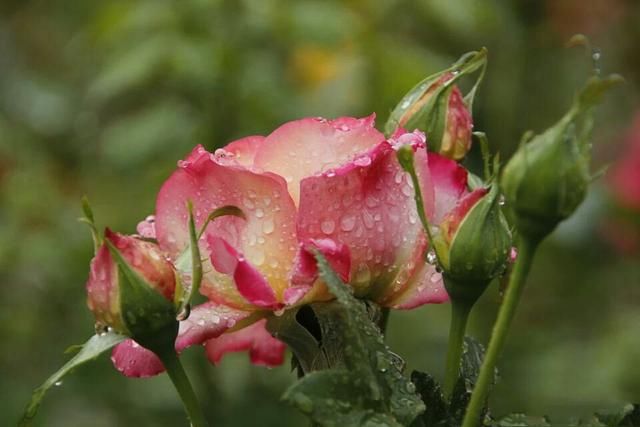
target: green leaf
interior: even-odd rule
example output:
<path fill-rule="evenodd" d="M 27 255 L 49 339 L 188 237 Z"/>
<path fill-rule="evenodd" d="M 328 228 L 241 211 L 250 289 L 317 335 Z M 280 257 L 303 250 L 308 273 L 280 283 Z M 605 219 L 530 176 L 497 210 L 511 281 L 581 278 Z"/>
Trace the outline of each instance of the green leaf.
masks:
<path fill-rule="evenodd" d="M 35 389 L 22 417 L 19 423 L 19 427 L 28 427 L 32 425 L 32 422 L 47 391 L 53 386 L 60 383 L 61 379 L 75 368 L 93 359 L 126 339 L 126 337 L 112 332 L 106 332 L 106 333 L 94 335 L 83 345 L 78 353 L 51 376 L 39 387 Z"/>
<path fill-rule="evenodd" d="M 397 426 L 410 424 L 425 408 L 412 383 L 402 375 L 398 357 L 385 345 L 381 332 L 370 318 L 365 304 L 357 300 L 352 294 L 351 288 L 344 284 L 331 268 L 321 253 L 315 252 L 321 277 L 336 298 L 336 303 L 314 304 L 314 310 L 320 318 L 323 341 L 330 340 L 333 348 L 340 348 L 340 353 L 324 353 L 333 369 L 310 373 L 288 389 L 283 398 L 305 413 L 319 426 L 367 426 L 382 425 Z"/>
<path fill-rule="evenodd" d="M 311 310 L 310 306 L 306 306 L 285 311 L 281 316 L 269 316 L 267 322 L 267 328 L 272 334 L 276 338 L 286 343 L 292 351 L 295 357 L 296 362 L 303 373 L 309 373 L 315 370 L 324 369 L 328 367 L 324 354 L 317 339 L 297 320 L 298 314 L 302 310 Z"/>
<path fill-rule="evenodd" d="M 411 376 L 411 378 L 426 407 L 425 412 L 412 424 L 416 427 L 429 427 L 446 426 L 448 421 L 448 405 L 441 388 L 437 381 L 430 375 L 422 372 L 414 371 Z"/>
<path fill-rule="evenodd" d="M 450 401 L 449 414 L 451 425 L 461 425 L 463 419 L 480 371 L 485 352 L 484 347 L 473 338 L 466 336 L 464 340 L 461 362 L 461 366 L 460 377 L 454 388 L 452 396 Z M 481 418 L 486 418 L 488 411 L 486 403 Z M 497 369 L 494 375 L 494 384 L 497 377 Z"/>
<path fill-rule="evenodd" d="M 519 414 L 511 414 L 491 423 L 490 426 L 493 427 L 551 427 L 549 420 L 545 417 L 540 417 L 530 416 L 523 414 L 517 413 Z"/>
<path fill-rule="evenodd" d="M 595 418 L 597 421 L 607 426 L 631 426 L 635 427 L 640 426 L 640 405 L 634 404 L 626 404 L 620 411 L 611 413 L 596 413 Z"/>

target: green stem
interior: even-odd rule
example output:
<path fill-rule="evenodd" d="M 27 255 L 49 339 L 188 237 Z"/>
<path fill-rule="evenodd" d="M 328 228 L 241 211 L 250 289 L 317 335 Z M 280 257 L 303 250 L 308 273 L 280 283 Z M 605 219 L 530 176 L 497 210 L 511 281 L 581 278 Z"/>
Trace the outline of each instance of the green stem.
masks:
<path fill-rule="evenodd" d="M 473 305 L 463 301 L 452 299 L 451 304 L 452 308 L 447 357 L 446 361 L 445 380 L 444 387 L 445 395 L 450 398 L 456 383 L 459 377 L 460 363 L 465 332 L 469 315 Z"/>
<path fill-rule="evenodd" d="M 496 364 L 502 350 L 520 298 L 523 290 L 525 281 L 531 266 L 534 254 L 539 241 L 522 236 L 518 240 L 518 257 L 509 281 L 504 300 L 500 308 L 488 347 L 465 416 L 462 427 L 476 427 L 480 420 L 481 413 L 486 401 L 489 387 L 493 381 Z"/>
<path fill-rule="evenodd" d="M 184 369 L 178 358 L 177 354 L 173 351 L 169 351 L 158 355 L 162 361 L 170 378 L 174 385 L 183 403 L 186 412 L 192 427 L 207 427 L 208 425 L 193 389 Z"/>

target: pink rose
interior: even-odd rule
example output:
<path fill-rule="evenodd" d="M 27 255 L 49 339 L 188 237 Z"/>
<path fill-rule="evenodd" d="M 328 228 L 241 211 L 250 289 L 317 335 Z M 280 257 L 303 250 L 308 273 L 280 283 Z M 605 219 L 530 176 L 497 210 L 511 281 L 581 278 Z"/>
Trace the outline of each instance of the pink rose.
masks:
<path fill-rule="evenodd" d="M 467 194 L 467 171 L 453 161 L 426 151 L 424 133 L 399 131 L 388 139 L 375 129 L 373 116 L 360 119 L 345 117 L 332 120 L 308 118 L 286 123 L 267 136 L 252 136 L 235 141 L 211 154 L 199 145 L 181 162 L 159 191 L 153 228 L 148 221 L 141 223 L 140 230 L 148 236 L 153 230 L 160 246 L 174 262 L 187 250 L 189 242 L 187 201 L 193 202 L 196 225 L 200 228 L 211 211 L 225 205 L 235 205 L 243 210 L 246 219 L 230 216 L 220 218 L 208 225 L 199 242 L 204 264 L 204 277 L 200 290 L 211 301 L 194 308 L 189 318 L 181 323 L 176 348 L 179 352 L 189 345 L 205 343 L 210 360 L 217 362 L 225 351 L 251 350 L 252 361 L 269 365 L 282 362 L 283 344 L 269 335 L 262 322 L 221 336 L 228 328 L 248 324 L 272 310 L 276 312 L 312 301 L 329 300 L 332 296 L 321 281 L 310 248 L 320 250 L 343 280 L 353 286 L 356 296 L 372 300 L 385 307 L 408 309 L 429 303 L 440 303 L 448 300 L 440 275 L 431 264 L 424 262 L 428 244 L 416 211 L 413 186 L 396 159 L 395 148 L 410 144 L 416 151 L 416 165 L 428 214 L 435 225 Z M 157 373 L 161 366 L 150 362 L 151 355 L 130 343 L 122 343 L 114 352 L 113 361 L 126 375 L 141 376 Z"/>

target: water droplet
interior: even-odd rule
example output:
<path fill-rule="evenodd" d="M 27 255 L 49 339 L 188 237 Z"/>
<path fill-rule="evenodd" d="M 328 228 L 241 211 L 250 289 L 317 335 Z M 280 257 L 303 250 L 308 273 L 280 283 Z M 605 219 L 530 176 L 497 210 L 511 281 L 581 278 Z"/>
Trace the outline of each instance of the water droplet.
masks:
<path fill-rule="evenodd" d="M 53 384 L 57 387 L 61 386 L 63 383 L 63 381 L 61 380 L 57 381 Z"/>
<path fill-rule="evenodd" d="M 264 212 L 261 208 L 257 208 L 255 211 L 255 215 L 257 218 L 261 218 L 264 217 Z"/>
<path fill-rule="evenodd" d="M 437 256 L 434 250 L 429 250 L 426 256 L 426 259 L 429 264 L 434 265 L 437 263 Z"/>
<path fill-rule="evenodd" d="M 111 329 L 108 325 L 100 322 L 96 322 L 94 326 L 95 332 L 98 336 L 103 336 L 112 330 Z"/>
<path fill-rule="evenodd" d="M 498 203 L 500 206 L 504 206 L 506 202 L 505 197 L 505 196 L 501 194 L 499 197 L 498 202 Z"/>
<path fill-rule="evenodd" d="M 365 200 L 365 204 L 369 207 L 372 208 L 378 206 L 379 202 L 374 196 L 370 195 L 368 195 Z"/>
<path fill-rule="evenodd" d="M 430 281 L 433 283 L 437 283 L 442 280 L 442 274 L 439 272 L 435 272 L 437 273 L 432 274 L 430 278 Z"/>
<path fill-rule="evenodd" d="M 407 184 L 402 186 L 401 189 L 402 194 L 403 194 L 408 197 L 412 196 L 414 195 L 414 191 L 408 183 Z"/>
<path fill-rule="evenodd" d="M 354 229 L 356 223 L 356 219 L 355 215 L 351 214 L 345 214 L 347 215 L 343 216 L 340 222 L 340 227 L 342 231 L 348 232 Z"/>
<path fill-rule="evenodd" d="M 323 233 L 327 234 L 328 235 L 333 233 L 335 229 L 335 223 L 332 219 L 328 219 L 322 222 L 320 227 Z"/>
<path fill-rule="evenodd" d="M 187 319 L 190 315 L 191 311 L 191 307 L 190 304 L 186 304 L 178 314 L 177 313 L 176 319 L 179 321 L 183 321 Z"/>
<path fill-rule="evenodd" d="M 263 222 L 262 229 L 263 233 L 268 235 L 269 234 L 273 233 L 275 226 L 274 221 L 271 219 L 267 219 Z"/>
<path fill-rule="evenodd" d="M 248 209 L 254 209 L 255 207 L 255 203 L 250 199 L 245 197 L 242 201 L 244 207 Z"/>
<path fill-rule="evenodd" d="M 252 256 L 252 263 L 257 267 L 261 266 L 264 263 L 265 259 L 265 255 L 263 251 L 256 251 Z"/>
<path fill-rule="evenodd" d="M 364 156 L 358 158 L 354 160 L 354 164 L 358 166 L 365 167 L 370 165 L 372 161 L 370 157 L 368 155 L 364 155 Z"/>

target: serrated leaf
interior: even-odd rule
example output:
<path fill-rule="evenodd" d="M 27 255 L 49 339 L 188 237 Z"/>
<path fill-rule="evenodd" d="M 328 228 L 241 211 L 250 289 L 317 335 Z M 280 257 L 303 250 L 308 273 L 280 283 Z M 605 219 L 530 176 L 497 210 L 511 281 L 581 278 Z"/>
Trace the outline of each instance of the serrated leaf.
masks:
<path fill-rule="evenodd" d="M 424 405 L 415 391 L 415 386 L 403 376 L 396 357 L 384 343 L 382 335 L 376 325 L 371 321 L 365 304 L 359 301 L 352 295 L 351 288 L 344 284 L 331 268 L 321 253 L 315 253 L 321 278 L 336 298 L 337 302 L 323 306 L 328 310 L 333 310 L 330 317 L 336 324 L 329 329 L 341 343 L 341 363 L 338 368 L 310 373 L 288 389 L 285 395 L 286 400 L 310 416 L 313 421 L 321 426 L 342 426 L 409 425 L 424 409 Z M 326 328 L 323 332 L 323 341 L 327 333 Z"/>
<path fill-rule="evenodd" d="M 540 417 L 530 416 L 523 414 L 517 413 L 519 414 L 511 414 L 491 423 L 490 426 L 493 427 L 551 427 L 549 420 L 545 417 Z"/>
<path fill-rule="evenodd" d="M 446 426 L 448 421 L 448 405 L 441 388 L 439 384 L 431 375 L 422 372 L 414 371 L 411 376 L 411 380 L 415 384 L 417 392 L 419 393 L 426 407 L 425 411 L 412 426 L 416 427 L 431 427 Z"/>
<path fill-rule="evenodd" d="M 32 422 L 47 391 L 58 382 L 66 375 L 75 368 L 93 359 L 126 339 L 125 336 L 112 332 L 94 335 L 84 344 L 78 353 L 45 381 L 42 385 L 35 389 L 22 417 L 19 423 L 19 427 L 28 427 L 32 425 Z"/>
<path fill-rule="evenodd" d="M 449 415 L 452 425 L 461 425 L 477 379 L 481 367 L 485 352 L 484 346 L 469 336 L 465 336 L 461 361 L 460 377 L 454 388 L 450 402 L 449 411 Z M 485 401 L 485 407 L 482 412 L 481 419 L 487 418 L 488 413 L 488 409 Z M 497 375 L 497 370 L 495 371 L 493 384 Z"/>
<path fill-rule="evenodd" d="M 631 426 L 635 427 L 640 426 L 640 406 L 636 404 L 627 404 L 620 411 L 609 413 L 596 413 L 594 417 L 597 421 L 603 425 L 610 426 Z"/>

